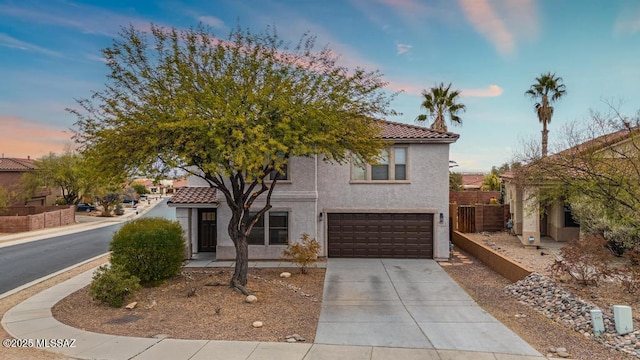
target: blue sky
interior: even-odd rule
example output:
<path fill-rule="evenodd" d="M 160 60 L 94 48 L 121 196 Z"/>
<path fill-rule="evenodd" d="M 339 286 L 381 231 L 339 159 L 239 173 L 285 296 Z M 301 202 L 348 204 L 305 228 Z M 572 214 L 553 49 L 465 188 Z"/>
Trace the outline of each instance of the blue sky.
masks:
<path fill-rule="evenodd" d="M 467 106 L 461 127 L 449 126 L 449 130 L 461 134 L 460 139 L 451 148 L 451 159 L 459 163 L 458 172 L 489 171 L 491 167 L 511 160 L 523 139 L 539 139 L 541 127 L 533 110 L 533 103 L 523 94 L 541 73 L 551 71 L 562 77 L 568 94 L 558 103 L 549 129 L 551 144 L 565 122 L 587 119 L 590 110 L 606 110 L 605 100 L 619 103 L 622 114 L 635 115 L 640 107 L 640 2 L 635 0 L 588 1 L 580 0 L 512 0 L 506 1 L 472 0 L 254 0 L 137 1 L 3 0 L 0 5 L 0 151 L 7 157 L 38 157 L 51 151 L 62 152 L 76 118 L 63 109 L 75 106 L 74 99 L 89 97 L 92 90 L 102 90 L 106 79 L 106 67 L 101 58 L 101 49 L 111 45 L 121 26 L 131 25 L 146 30 L 151 23 L 185 29 L 203 21 L 223 38 L 236 25 L 262 31 L 267 25 L 275 25 L 283 38 L 295 42 L 306 30 L 318 37 L 318 42 L 341 54 L 342 64 L 382 70 L 390 91 L 403 90 L 391 106 L 403 115 L 388 119 L 411 124 L 420 112 L 421 91 L 443 81 L 462 91 L 461 102 Z"/>

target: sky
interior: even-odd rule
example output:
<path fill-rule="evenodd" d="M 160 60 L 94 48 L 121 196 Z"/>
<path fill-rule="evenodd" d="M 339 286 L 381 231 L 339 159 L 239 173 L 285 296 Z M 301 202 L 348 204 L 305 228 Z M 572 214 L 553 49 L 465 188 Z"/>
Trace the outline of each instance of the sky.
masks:
<path fill-rule="evenodd" d="M 587 119 L 591 110 L 605 111 L 610 103 L 615 103 L 622 114 L 632 116 L 640 110 L 640 0 L 587 1 L 583 0 L 339 0 L 243 0 L 143 1 L 0 0 L 0 151 L 4 157 L 37 158 L 50 152 L 61 153 L 70 143 L 76 118 L 65 108 L 77 108 L 76 99 L 87 98 L 105 88 L 107 69 L 100 51 L 112 44 L 121 28 L 131 25 L 140 30 L 149 29 L 150 23 L 184 30 L 203 22 L 223 39 L 237 25 L 259 32 L 273 25 L 283 39 L 295 43 L 305 31 L 316 36 L 319 43 L 340 54 L 340 63 L 351 68 L 358 66 L 383 72 L 389 94 L 401 91 L 390 106 L 400 114 L 386 119 L 415 125 L 415 118 L 421 113 L 422 91 L 439 83 L 452 84 L 452 88 L 462 91 L 458 102 L 466 105 L 462 126 L 449 126 L 449 131 L 460 134 L 459 140 L 450 147 L 450 158 L 460 166 L 452 170 L 460 172 L 488 172 L 491 168 L 512 160 L 524 141 L 540 138 L 541 127 L 534 110 L 534 102 L 523 94 L 541 73 L 551 72 L 562 78 L 567 90 L 567 95 L 557 103 L 549 129 L 550 144 L 565 123 Z"/>

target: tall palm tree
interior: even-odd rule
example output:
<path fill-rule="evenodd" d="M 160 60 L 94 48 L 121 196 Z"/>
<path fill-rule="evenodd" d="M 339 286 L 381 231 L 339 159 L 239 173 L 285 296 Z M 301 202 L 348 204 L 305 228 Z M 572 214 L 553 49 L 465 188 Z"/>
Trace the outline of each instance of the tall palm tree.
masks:
<path fill-rule="evenodd" d="M 466 106 L 462 104 L 456 103 L 457 99 L 460 94 L 459 90 L 451 90 L 451 83 L 445 87 L 444 83 L 440 83 L 428 90 L 423 90 L 422 95 L 424 98 L 420 108 L 427 110 L 428 114 L 421 114 L 415 120 L 419 122 L 425 121 L 431 118 L 433 121 L 430 128 L 434 130 L 447 132 L 447 127 L 444 116 L 448 114 L 452 124 L 461 124 L 462 120 L 457 114 L 466 110 Z"/>
<path fill-rule="evenodd" d="M 534 106 L 539 121 L 543 124 L 542 137 L 542 155 L 543 157 L 547 156 L 548 133 L 547 126 L 550 122 L 553 115 L 554 107 L 551 105 L 554 103 L 566 94 L 566 88 L 561 77 L 556 77 L 555 73 L 548 72 L 536 78 L 536 82 L 524 94 L 532 98 L 532 100 L 537 101 Z"/>

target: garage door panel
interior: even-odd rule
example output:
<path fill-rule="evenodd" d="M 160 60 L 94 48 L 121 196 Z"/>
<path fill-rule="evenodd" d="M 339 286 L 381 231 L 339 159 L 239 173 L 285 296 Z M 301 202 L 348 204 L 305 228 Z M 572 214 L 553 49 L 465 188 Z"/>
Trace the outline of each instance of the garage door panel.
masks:
<path fill-rule="evenodd" d="M 359 257 L 392 258 L 433 258 L 433 214 L 381 213 L 329 213 L 327 217 L 328 241 L 328 257 Z"/>

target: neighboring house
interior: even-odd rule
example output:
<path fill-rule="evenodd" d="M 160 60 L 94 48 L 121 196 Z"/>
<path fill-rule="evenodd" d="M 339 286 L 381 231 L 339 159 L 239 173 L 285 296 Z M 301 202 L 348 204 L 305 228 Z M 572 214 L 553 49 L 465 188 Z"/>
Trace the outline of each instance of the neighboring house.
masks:
<path fill-rule="evenodd" d="M 462 186 L 463 190 L 480 190 L 482 186 L 485 174 L 461 173 L 462 181 Z"/>
<path fill-rule="evenodd" d="M 563 242 L 578 238 L 580 233 L 580 225 L 574 220 L 571 211 L 564 198 L 559 198 L 553 201 L 543 209 L 535 195 L 537 191 L 536 184 L 523 185 L 515 172 L 508 172 L 501 175 L 505 193 L 505 203 L 510 205 L 511 218 L 513 222 L 513 232 L 518 235 L 525 246 L 536 246 L 540 244 L 540 237 L 550 237 L 555 240 Z M 607 159 L 616 157 L 615 151 L 628 151 L 629 129 L 619 131 L 604 135 L 549 156 L 548 160 L 557 162 L 564 157 L 568 159 L 577 159 L 576 154 L 585 151 L 593 151 L 602 155 Z M 537 164 L 530 165 L 524 167 L 537 166 Z"/>
<path fill-rule="evenodd" d="M 355 163 L 340 165 L 324 162 L 321 154 L 311 158 L 291 158 L 284 179 L 278 181 L 271 198 L 272 207 L 252 230 L 249 240 L 249 259 L 279 259 L 287 244 L 298 241 L 304 232 L 321 242 L 320 256 L 337 257 L 424 258 L 449 259 L 448 199 L 449 165 L 449 145 L 457 140 L 458 134 L 439 132 L 418 126 L 382 121 L 383 128 L 382 137 L 390 144 L 384 162 L 378 165 L 359 165 Z M 169 206 L 176 208 L 176 215 L 185 232 L 188 257 L 195 257 L 202 252 L 215 252 L 216 259 L 235 259 L 235 249 L 226 227 L 232 214 L 223 197 L 198 177 L 188 177 L 188 186 L 180 189 L 169 201 Z M 259 209 L 265 202 L 256 202 L 252 208 Z"/>
<path fill-rule="evenodd" d="M 17 196 L 22 190 L 22 176 L 28 172 L 33 172 L 38 170 L 32 158 L 6 158 L 2 157 L 0 160 L 0 187 L 6 190 L 9 196 L 15 200 L 8 206 L 22 206 L 26 205 L 33 206 L 40 206 L 51 205 L 56 201 L 54 191 L 48 188 L 43 188 L 31 198 L 25 201 Z"/>

